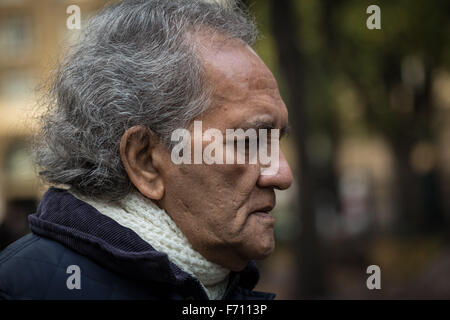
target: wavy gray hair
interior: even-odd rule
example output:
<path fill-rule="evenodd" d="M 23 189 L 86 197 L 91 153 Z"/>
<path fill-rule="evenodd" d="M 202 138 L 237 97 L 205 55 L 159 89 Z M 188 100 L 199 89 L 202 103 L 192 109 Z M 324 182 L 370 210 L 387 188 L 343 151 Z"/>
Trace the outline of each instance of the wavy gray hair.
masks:
<path fill-rule="evenodd" d="M 119 146 L 122 135 L 129 128 L 136 125 L 144 125 L 156 133 L 162 142 L 171 147 L 170 135 L 175 128 L 187 127 L 193 119 L 209 108 L 211 92 L 208 88 L 203 69 L 188 35 L 200 31 L 219 33 L 230 38 L 240 39 L 251 46 L 257 38 L 257 31 L 254 22 L 242 8 L 229 1 L 224 5 L 214 1 L 198 0 L 125 0 L 107 7 L 89 21 L 80 41 L 59 67 L 49 92 L 46 112 L 40 119 L 41 130 L 34 136 L 34 154 L 39 176 L 51 184 L 68 185 L 81 194 L 115 201 L 128 194 L 133 188 L 120 159 Z"/>

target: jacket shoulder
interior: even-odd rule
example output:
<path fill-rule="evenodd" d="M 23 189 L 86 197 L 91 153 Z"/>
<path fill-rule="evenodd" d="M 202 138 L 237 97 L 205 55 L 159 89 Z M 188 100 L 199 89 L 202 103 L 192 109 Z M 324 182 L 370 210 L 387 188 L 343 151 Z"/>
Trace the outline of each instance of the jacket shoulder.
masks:
<path fill-rule="evenodd" d="M 12 244 L 0 253 L 0 298 L 7 299 L 106 299 L 114 295 L 114 288 L 120 280 L 116 275 L 103 268 L 84 256 L 64 246 L 58 242 L 33 234 L 28 234 Z M 68 285 L 69 278 L 78 271 L 81 281 L 79 288 Z"/>

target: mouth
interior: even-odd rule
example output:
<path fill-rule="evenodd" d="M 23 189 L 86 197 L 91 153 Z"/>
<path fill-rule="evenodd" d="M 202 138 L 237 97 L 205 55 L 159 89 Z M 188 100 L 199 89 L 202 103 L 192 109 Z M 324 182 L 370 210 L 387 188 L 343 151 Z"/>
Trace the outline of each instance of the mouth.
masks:
<path fill-rule="evenodd" d="M 267 205 L 267 206 L 262 207 L 256 210 L 251 212 L 250 215 L 256 215 L 263 218 L 267 218 L 274 219 L 270 212 L 273 208 L 275 206 L 271 205 Z"/>
<path fill-rule="evenodd" d="M 256 211 L 254 212 L 253 212 L 249 215 L 256 215 L 264 218 L 268 217 L 273 218 L 273 216 L 269 213 L 271 212 L 261 211 Z"/>
<path fill-rule="evenodd" d="M 267 205 L 266 205 L 257 209 L 251 213 L 257 212 L 261 212 L 268 213 L 274 208 L 274 205 L 269 204 Z"/>

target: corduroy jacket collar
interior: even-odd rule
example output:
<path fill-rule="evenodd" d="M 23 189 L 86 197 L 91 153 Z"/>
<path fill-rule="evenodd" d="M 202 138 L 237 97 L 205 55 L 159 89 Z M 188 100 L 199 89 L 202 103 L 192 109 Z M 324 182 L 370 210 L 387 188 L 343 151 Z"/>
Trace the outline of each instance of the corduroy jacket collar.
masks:
<path fill-rule="evenodd" d="M 167 254 L 159 252 L 130 229 L 122 226 L 112 219 L 102 214 L 90 205 L 75 197 L 64 189 L 51 187 L 44 195 L 38 207 L 37 212 L 29 216 L 29 221 L 32 232 L 38 235 L 55 240 L 75 251 L 90 258 L 101 266 L 138 281 L 164 283 L 168 285 L 183 287 L 183 290 L 191 290 L 197 293 L 198 298 L 207 298 L 206 294 L 199 284 L 198 280 L 182 270 L 168 259 Z M 252 260 L 243 271 L 230 273 L 230 282 L 227 292 L 232 292 L 234 286 L 238 286 L 250 292 L 258 282 L 259 273 L 255 264 Z M 273 298 L 274 294 L 269 294 L 269 298 Z"/>

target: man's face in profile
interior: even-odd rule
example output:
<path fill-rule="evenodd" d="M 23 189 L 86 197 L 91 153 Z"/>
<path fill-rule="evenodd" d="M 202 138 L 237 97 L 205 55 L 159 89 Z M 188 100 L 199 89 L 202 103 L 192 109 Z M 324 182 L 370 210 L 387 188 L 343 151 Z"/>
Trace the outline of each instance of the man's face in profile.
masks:
<path fill-rule="evenodd" d="M 208 259 L 234 270 L 240 270 L 252 259 L 262 259 L 274 251 L 274 217 L 268 212 L 274 207 L 276 202 L 274 188 L 285 189 L 289 187 L 292 181 L 292 174 L 282 151 L 280 150 L 278 173 L 271 175 L 260 175 L 260 164 L 174 164 L 167 155 L 166 167 L 162 172 L 165 188 L 164 197 L 158 202 L 170 215 L 190 241 L 193 247 Z M 237 40 L 230 40 L 214 43 L 199 35 L 197 39 L 200 45 L 197 49 L 206 71 L 208 83 L 215 90 L 211 108 L 195 120 L 202 120 L 202 131 L 212 128 L 219 129 L 225 137 L 225 129 L 271 128 L 283 130 L 288 125 L 288 113 L 285 105 L 280 96 L 276 82 L 271 72 L 251 48 Z M 209 143 L 204 140 L 203 147 Z"/>

